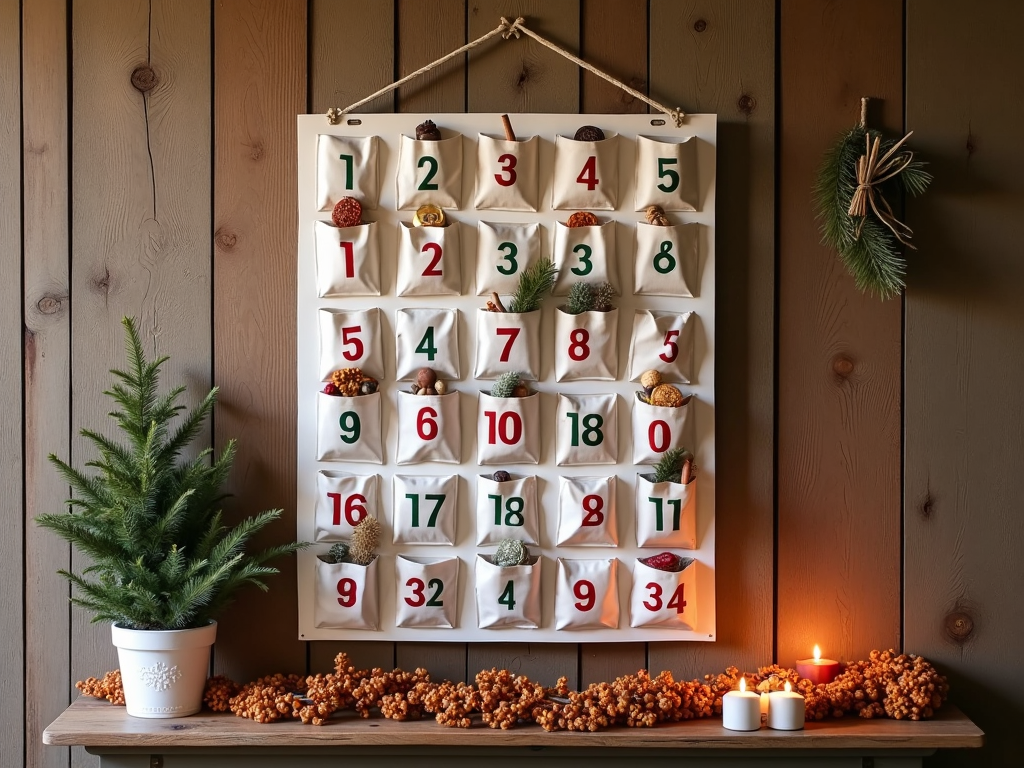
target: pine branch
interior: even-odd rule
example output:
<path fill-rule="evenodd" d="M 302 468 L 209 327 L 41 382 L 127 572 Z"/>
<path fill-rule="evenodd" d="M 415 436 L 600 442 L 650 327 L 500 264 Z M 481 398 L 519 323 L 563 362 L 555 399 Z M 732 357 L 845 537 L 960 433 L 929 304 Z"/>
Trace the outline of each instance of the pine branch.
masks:
<path fill-rule="evenodd" d="M 553 289 L 558 272 L 550 258 L 545 257 L 540 259 L 521 273 L 517 287 L 508 307 L 509 313 L 523 313 L 538 310 L 543 300 Z"/>

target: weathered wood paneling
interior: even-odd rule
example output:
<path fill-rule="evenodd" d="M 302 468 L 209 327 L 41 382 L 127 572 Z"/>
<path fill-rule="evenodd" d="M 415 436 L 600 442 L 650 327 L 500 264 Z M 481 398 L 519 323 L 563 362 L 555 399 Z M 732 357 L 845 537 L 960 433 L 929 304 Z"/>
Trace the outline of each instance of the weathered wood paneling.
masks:
<path fill-rule="evenodd" d="M 1018 726 L 1024 716 L 1024 670 L 1019 656 L 1024 632 L 1024 573 L 1018 564 L 1024 547 L 1024 493 L 1017 482 L 1024 459 L 1024 406 L 1016 388 L 1024 378 L 1024 264 L 1019 215 L 1024 208 L 1024 156 L 1019 129 L 1024 120 L 1024 85 L 1016 74 L 1024 71 L 1024 58 L 1017 32 L 1024 23 L 1024 6 L 1008 3 L 987 4 L 968 14 L 958 3 L 910 1 L 908 8 L 907 128 L 915 131 L 911 143 L 931 165 L 936 178 L 926 196 L 907 204 L 907 216 L 919 250 L 911 254 L 906 306 L 905 648 L 936 660 L 950 676 L 954 701 L 987 732 L 984 753 L 946 753 L 934 765 L 1018 766 L 1022 760 Z"/>
<path fill-rule="evenodd" d="M 227 504 L 229 521 L 269 508 L 282 508 L 281 518 L 253 540 L 254 547 L 295 540 L 295 312 L 295 241 L 296 115 L 306 108 L 307 19 L 305 2 L 217 0 L 214 15 L 215 138 L 214 165 L 214 375 L 221 392 L 215 418 L 215 441 L 218 451 L 232 438 L 238 438 L 239 448 L 229 487 L 235 497 Z M 296 573 L 294 559 L 278 561 L 282 573 L 269 579 L 270 593 L 245 590 L 220 623 L 216 659 L 218 671 L 238 679 L 276 670 L 303 670 L 306 664 L 304 644 L 297 640 Z"/>
<path fill-rule="evenodd" d="M 648 3 L 644 0 L 583 0 L 582 13 L 581 58 L 642 93 L 647 93 L 648 57 Z M 647 105 L 614 85 L 591 73 L 581 69 L 581 113 L 642 113 L 647 111 Z"/>
<path fill-rule="evenodd" d="M 578 687 L 577 644 L 523 643 L 507 643 L 469 643 L 467 669 L 469 682 L 480 671 L 494 667 L 507 669 L 517 674 L 522 674 L 546 686 L 553 686 L 559 677 L 565 676 L 571 688 Z"/>
<path fill-rule="evenodd" d="M 775 259 L 774 239 L 775 105 L 774 56 L 775 3 L 768 1 L 707 0 L 690 4 L 658 0 L 651 3 L 650 92 L 653 98 L 691 112 L 718 113 L 716 228 L 717 321 L 716 332 L 716 561 L 717 637 L 715 643 L 673 644 L 653 643 L 648 647 L 651 670 L 673 669 L 677 676 L 692 678 L 734 663 L 748 669 L 771 660 L 773 624 L 772 566 L 773 498 L 773 322 Z"/>
<path fill-rule="evenodd" d="M 43 0 L 22 6 L 23 157 L 24 317 L 25 519 L 25 665 L 24 690 L 34 692 L 25 701 L 25 763 L 31 767 L 52 768 L 69 765 L 69 750 L 41 746 L 41 732 L 69 703 L 73 691 L 69 665 L 70 619 L 67 582 L 55 572 L 70 565 L 70 545 L 29 522 L 38 514 L 61 511 L 70 489 L 61 483 L 46 458 L 48 454 L 69 455 L 70 388 L 69 371 L 71 320 L 69 285 L 69 232 L 67 3 L 63 0 Z"/>
<path fill-rule="evenodd" d="M 22 242 L 21 227 L 21 104 L 19 3 L 13 0 L 0 0 L 0 271 L 5 278 L 0 285 L 0 358 L 5 364 L 0 367 L 0 442 L 4 447 L 0 462 L 0 482 L 6 493 L 0 516 L 6 535 L 0 538 L 0 640 L 0 696 L 4 702 L 4 716 L 0 718 L 0 765 L 15 765 L 22 761 L 25 739 L 22 724 L 25 698 L 22 694 L 22 673 L 25 658 L 22 633 L 25 613 L 22 600 L 24 580 L 23 561 L 23 530 L 27 524 L 21 513 L 20 499 L 23 486 L 22 451 L 23 422 L 21 413 L 22 383 L 20 361 L 22 348 L 21 289 L 20 283 Z"/>
<path fill-rule="evenodd" d="M 815 642 L 832 658 L 861 659 L 872 649 L 900 645 L 900 577 L 901 301 L 882 302 L 857 290 L 838 258 L 823 247 L 809 197 L 822 154 L 840 132 L 857 123 L 861 95 L 880 100 L 869 119 L 876 128 L 898 133 L 902 124 L 903 12 L 901 0 L 868 0 L 856 4 L 810 0 L 782 0 L 780 21 L 781 103 L 779 186 L 778 471 L 777 623 L 778 661 L 787 664 L 808 656 Z"/>
<path fill-rule="evenodd" d="M 420 0 L 398 0 L 398 24 L 396 49 L 397 77 L 402 78 L 466 43 L 466 4 L 461 0 L 434 0 L 426 4 Z M 397 99 L 398 111 L 426 113 L 437 112 L 465 112 L 466 88 L 466 58 L 464 54 L 399 89 Z"/>

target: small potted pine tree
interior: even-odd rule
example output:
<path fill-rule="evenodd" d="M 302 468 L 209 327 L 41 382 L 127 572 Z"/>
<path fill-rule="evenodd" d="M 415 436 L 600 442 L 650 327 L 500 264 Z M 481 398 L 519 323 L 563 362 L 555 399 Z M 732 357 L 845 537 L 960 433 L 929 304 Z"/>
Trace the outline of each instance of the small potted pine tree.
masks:
<path fill-rule="evenodd" d="M 93 622 L 109 622 L 118 652 L 128 714 L 140 717 L 178 717 L 199 712 L 217 625 L 214 617 L 242 585 L 250 583 L 267 590 L 262 578 L 279 571 L 265 563 L 305 546 L 296 542 L 271 547 L 257 554 L 246 554 L 248 539 L 281 515 L 279 510 L 264 511 L 231 527 L 224 525 L 219 507 L 237 446 L 232 439 L 217 457 L 207 448 L 190 460 L 180 455 L 197 437 L 216 402 L 216 387 L 191 411 L 177 402 L 186 388 L 179 386 L 162 396 L 158 394 L 159 371 L 167 357 L 147 362 L 135 321 L 124 317 L 128 369 L 110 371 L 118 380 L 106 393 L 118 406 L 111 414 L 126 442 L 84 428 L 80 433 L 97 448 L 99 457 L 85 465 L 98 471 L 89 475 L 51 454 L 50 460 L 75 492 L 64 514 L 42 514 L 35 521 L 70 542 L 92 562 L 79 573 L 59 571 L 76 589 L 71 601 L 93 613 Z"/>

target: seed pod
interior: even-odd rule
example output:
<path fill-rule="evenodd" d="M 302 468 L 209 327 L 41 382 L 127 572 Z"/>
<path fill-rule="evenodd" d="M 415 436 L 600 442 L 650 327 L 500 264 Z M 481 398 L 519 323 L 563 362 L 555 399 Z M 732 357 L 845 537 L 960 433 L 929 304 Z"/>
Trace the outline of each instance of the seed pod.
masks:
<path fill-rule="evenodd" d="M 335 206 L 332 212 L 332 219 L 335 225 L 340 228 L 359 226 L 362 221 L 362 207 L 358 200 L 352 197 L 342 197 Z"/>
<path fill-rule="evenodd" d="M 512 479 L 510 473 L 506 471 L 502 470 L 498 470 L 493 473 L 492 478 L 495 482 L 507 482 Z"/>
<path fill-rule="evenodd" d="M 439 141 L 442 137 L 439 130 L 433 121 L 428 119 L 416 126 L 415 132 L 417 140 L 426 141 Z"/>
<path fill-rule="evenodd" d="M 579 211 L 570 215 L 567 220 L 566 226 L 570 228 L 574 228 L 594 226 L 599 223 L 598 217 L 594 214 L 588 211 Z"/>
<path fill-rule="evenodd" d="M 574 140 L 591 142 L 604 140 L 606 138 L 604 132 L 598 127 L 590 125 L 584 125 L 577 130 L 574 136 Z"/>

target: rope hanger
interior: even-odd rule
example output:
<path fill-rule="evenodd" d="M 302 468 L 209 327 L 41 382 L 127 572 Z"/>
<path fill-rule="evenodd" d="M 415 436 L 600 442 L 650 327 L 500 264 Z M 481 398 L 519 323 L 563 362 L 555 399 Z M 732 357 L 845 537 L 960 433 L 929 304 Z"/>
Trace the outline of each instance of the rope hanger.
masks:
<path fill-rule="evenodd" d="M 479 46 L 488 40 L 500 34 L 506 41 L 513 37 L 519 40 L 521 33 L 528 36 L 586 70 L 602 78 L 671 118 L 677 127 L 682 127 L 686 115 L 680 108 L 672 109 L 650 98 L 576 56 L 570 52 L 527 28 L 523 17 L 516 18 L 514 22 L 509 22 L 505 17 L 501 17 L 499 26 L 483 35 L 397 81 L 342 109 L 334 108 L 327 109 L 326 116 L 330 124 L 337 125 L 345 115 L 380 96 L 388 93 L 430 71 L 463 53 Z"/>

